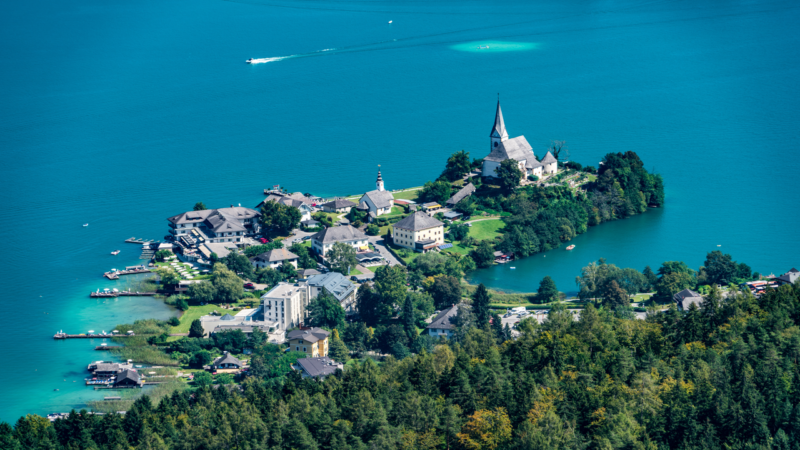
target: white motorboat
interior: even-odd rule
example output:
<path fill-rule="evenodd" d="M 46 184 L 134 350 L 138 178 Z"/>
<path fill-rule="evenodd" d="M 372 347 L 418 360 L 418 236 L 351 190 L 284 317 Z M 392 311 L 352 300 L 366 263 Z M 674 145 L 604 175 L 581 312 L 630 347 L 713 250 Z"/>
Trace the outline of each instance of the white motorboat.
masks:
<path fill-rule="evenodd" d="M 387 22 L 389 23 L 387 24 L 392 24 L 393 21 L 391 20 Z"/>
<path fill-rule="evenodd" d="M 247 64 L 251 64 L 253 60 L 253 58 L 249 58 L 251 59 L 247 59 L 246 62 Z"/>

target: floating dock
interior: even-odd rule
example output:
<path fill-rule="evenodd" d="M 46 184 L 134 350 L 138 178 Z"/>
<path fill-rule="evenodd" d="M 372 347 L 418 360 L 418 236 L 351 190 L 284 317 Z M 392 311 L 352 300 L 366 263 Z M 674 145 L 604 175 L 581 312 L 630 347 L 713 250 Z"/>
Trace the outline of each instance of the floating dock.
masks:
<path fill-rule="evenodd" d="M 154 242 L 153 240 L 148 240 L 132 237 L 125 240 L 126 243 L 139 244 L 143 244 L 147 243 Z"/>
<path fill-rule="evenodd" d="M 120 276 L 125 275 L 146 273 L 150 273 L 152 271 L 143 266 L 136 266 L 128 267 L 124 270 L 118 271 L 112 271 L 106 272 L 103 276 L 111 280 L 119 279 Z"/>

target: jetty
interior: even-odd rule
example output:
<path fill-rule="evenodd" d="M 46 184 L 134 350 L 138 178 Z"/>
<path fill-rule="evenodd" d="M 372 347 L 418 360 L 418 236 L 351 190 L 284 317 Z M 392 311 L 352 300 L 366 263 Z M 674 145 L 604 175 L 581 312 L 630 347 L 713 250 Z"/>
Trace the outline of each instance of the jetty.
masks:
<path fill-rule="evenodd" d="M 99 351 L 111 351 L 109 350 L 124 348 L 121 346 L 107 346 L 103 345 L 105 346 L 96 346 L 94 349 L 94 350 Z"/>
<path fill-rule="evenodd" d="M 128 334 L 70 334 L 59 332 L 52 337 L 56 340 L 69 339 L 91 339 L 100 338 L 125 337 L 135 336 L 135 334 L 131 332 Z"/>
<path fill-rule="evenodd" d="M 91 292 L 90 295 L 91 298 L 102 298 L 125 297 L 151 296 L 155 296 L 158 292 L 140 292 L 123 291 L 119 292 Z"/>
<path fill-rule="evenodd" d="M 152 272 L 142 264 L 137 266 L 130 266 L 123 270 L 114 270 L 104 273 L 103 276 L 111 280 L 119 279 L 120 276 L 125 275 L 147 273 Z"/>
<path fill-rule="evenodd" d="M 139 244 L 143 244 L 147 243 L 154 242 L 154 240 L 148 240 L 132 237 L 125 240 L 126 243 Z"/>

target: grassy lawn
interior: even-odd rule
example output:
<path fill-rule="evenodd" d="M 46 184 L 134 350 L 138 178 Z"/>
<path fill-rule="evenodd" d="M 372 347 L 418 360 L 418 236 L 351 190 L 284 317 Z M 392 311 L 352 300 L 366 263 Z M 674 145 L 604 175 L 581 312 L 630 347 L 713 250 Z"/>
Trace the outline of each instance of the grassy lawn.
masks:
<path fill-rule="evenodd" d="M 403 207 L 399 206 L 393 206 L 390 213 L 384 216 L 388 218 L 389 217 L 393 216 L 404 215 L 405 214 L 405 210 Z"/>
<path fill-rule="evenodd" d="M 419 190 L 422 187 L 410 188 L 414 190 L 407 190 L 400 192 L 393 193 L 394 200 L 395 199 L 412 200 L 416 200 L 418 195 Z"/>
<path fill-rule="evenodd" d="M 312 245 L 311 240 L 307 240 L 305 241 L 301 241 L 303 242 L 299 245 L 301 246 L 309 248 L 311 248 Z"/>
<path fill-rule="evenodd" d="M 464 246 L 460 243 L 453 242 L 449 242 L 453 244 L 453 247 L 450 248 L 442 251 L 447 252 L 451 252 L 456 253 L 462 255 L 467 255 L 472 249 L 472 247 L 468 247 Z"/>
<path fill-rule="evenodd" d="M 472 223 L 468 234 L 477 240 L 495 239 L 494 238 L 503 234 L 499 231 L 506 225 L 503 221 L 498 218 L 498 219 L 480 221 Z"/>
<path fill-rule="evenodd" d="M 362 272 L 356 269 L 352 269 L 349 275 L 351 276 L 358 275 L 362 275 Z"/>
<path fill-rule="evenodd" d="M 190 306 L 188 310 L 184 312 L 180 319 L 180 324 L 176 327 L 172 327 L 169 334 L 188 333 L 191 325 L 192 321 L 215 310 L 220 310 L 219 305 L 210 304 L 200 306 Z"/>
<path fill-rule="evenodd" d="M 593 182 L 597 180 L 597 176 L 596 175 L 587 173 L 587 178 L 589 182 Z"/>
<path fill-rule="evenodd" d="M 640 302 L 645 301 L 650 299 L 650 297 L 654 294 L 644 293 L 645 294 L 639 293 L 641 294 L 637 294 L 630 300 L 633 302 Z"/>
<path fill-rule="evenodd" d="M 384 267 L 381 265 L 378 265 L 374 266 L 370 266 L 366 267 L 368 270 L 374 273 L 375 272 L 379 269 L 377 268 Z"/>

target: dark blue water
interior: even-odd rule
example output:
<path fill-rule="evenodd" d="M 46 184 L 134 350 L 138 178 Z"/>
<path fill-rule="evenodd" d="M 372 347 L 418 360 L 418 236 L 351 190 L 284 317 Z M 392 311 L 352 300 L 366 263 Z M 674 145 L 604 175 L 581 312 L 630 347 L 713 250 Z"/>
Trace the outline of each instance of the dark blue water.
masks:
<path fill-rule="evenodd" d="M 212 207 L 257 203 L 261 189 L 275 184 L 322 195 L 359 193 L 372 188 L 379 163 L 388 189 L 416 186 L 439 175 L 448 154 L 463 149 L 485 156 L 497 92 L 501 92 L 507 128 L 512 136 L 524 134 L 539 156 L 551 139 L 567 140 L 574 161 L 595 165 L 607 152 L 634 150 L 667 181 L 667 207 L 636 218 L 602 225 L 577 238 L 574 252 L 558 250 L 517 263 L 515 272 L 503 267 L 477 272 L 472 280 L 515 290 L 534 290 L 544 275 L 552 275 L 562 290 L 571 290 L 580 267 L 602 256 L 621 266 L 642 267 L 677 258 L 698 267 L 707 251 L 720 247 L 759 270 L 780 272 L 800 263 L 800 238 L 798 234 L 800 68 L 797 2 L 648 1 L 322 2 L 183 0 L 135 1 L 35 0 L 6 4 L 0 22 L 0 176 L 3 181 L 1 218 L 6 228 L 0 284 L 0 340 L 6 361 L 15 361 L 0 374 L 0 420 L 13 420 L 21 414 L 62 411 L 98 396 L 77 383 L 89 361 L 99 359 L 90 341 L 54 342 L 49 338 L 58 329 L 74 332 L 106 329 L 140 317 L 168 317 L 173 312 L 154 299 L 99 302 L 86 298 L 89 290 L 113 286 L 99 277 L 110 268 L 137 263 L 138 247 L 121 243 L 128 236 L 159 238 L 166 234 L 166 218 L 202 201 Z M 250 58 L 287 58 L 256 65 L 243 64 Z M 495 46 L 486 52 L 474 49 L 488 42 Z"/>

